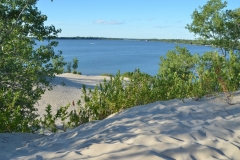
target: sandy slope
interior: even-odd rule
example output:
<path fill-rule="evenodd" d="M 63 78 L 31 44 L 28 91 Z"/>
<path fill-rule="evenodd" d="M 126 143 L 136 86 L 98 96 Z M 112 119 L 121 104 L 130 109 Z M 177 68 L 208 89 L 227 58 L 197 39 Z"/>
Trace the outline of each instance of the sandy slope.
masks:
<path fill-rule="evenodd" d="M 46 159 L 112 159 L 131 159 L 142 160 L 151 159 L 151 160 L 158 159 L 204 159 L 229 159 L 240 160 L 240 105 L 229 106 L 220 101 L 212 101 L 205 99 L 197 101 L 187 100 L 184 104 L 181 100 L 176 100 L 157 102 L 142 106 L 137 106 L 117 114 L 101 121 L 85 124 L 68 132 L 48 136 L 28 134 L 0 134 L 0 159 L 35 159 L 39 160 Z M 69 80 L 69 84 L 65 85 L 66 93 L 70 94 L 67 90 L 84 81 L 92 85 L 97 83 L 103 79 L 100 78 L 93 82 L 89 79 L 80 78 L 81 81 L 70 79 L 71 75 L 61 75 L 62 78 Z M 51 95 L 60 94 L 58 90 L 53 90 L 53 93 L 46 93 Z M 59 103 L 54 100 L 52 95 L 51 103 Z M 69 98 L 67 95 L 63 95 L 65 99 Z M 235 99 L 240 99 L 238 94 Z M 65 90 L 60 87 L 62 92 Z M 70 101 L 74 98 L 70 97 Z"/>
<path fill-rule="evenodd" d="M 66 74 L 57 75 L 57 77 L 53 80 L 51 84 L 54 86 L 52 91 L 48 91 L 48 89 L 45 93 L 35 106 L 37 109 L 38 107 L 38 113 L 42 116 L 45 112 L 45 107 L 49 104 L 51 104 L 53 111 L 53 112 L 60 108 L 60 106 L 64 106 L 68 104 L 69 103 L 71 104 L 70 109 L 76 109 L 77 105 L 72 106 L 73 100 L 75 105 L 80 98 L 81 100 L 82 92 L 82 84 L 85 84 L 87 88 L 92 88 L 103 81 L 105 79 L 109 80 L 109 77 L 101 76 L 89 76 L 73 74 L 69 73 L 64 73 Z"/>

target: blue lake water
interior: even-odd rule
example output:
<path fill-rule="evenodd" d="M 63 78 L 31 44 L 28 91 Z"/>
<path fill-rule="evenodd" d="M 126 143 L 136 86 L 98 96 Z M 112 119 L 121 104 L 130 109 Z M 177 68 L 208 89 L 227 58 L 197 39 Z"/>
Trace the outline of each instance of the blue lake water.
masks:
<path fill-rule="evenodd" d="M 72 61 L 73 58 L 78 57 L 79 63 L 78 71 L 85 75 L 99 75 L 103 73 L 116 74 L 120 69 L 121 73 L 130 71 L 134 71 L 137 67 L 143 72 L 145 72 L 151 75 L 156 75 L 158 71 L 159 67 L 160 60 L 160 56 L 165 56 L 168 50 L 173 50 L 176 45 L 185 46 L 192 54 L 197 53 L 201 54 L 207 51 L 212 50 L 212 47 L 206 46 L 201 46 L 184 44 L 180 44 L 159 42 L 144 41 L 124 40 L 64 40 L 60 39 L 59 41 L 58 47 L 56 47 L 56 50 L 61 50 L 66 62 Z"/>

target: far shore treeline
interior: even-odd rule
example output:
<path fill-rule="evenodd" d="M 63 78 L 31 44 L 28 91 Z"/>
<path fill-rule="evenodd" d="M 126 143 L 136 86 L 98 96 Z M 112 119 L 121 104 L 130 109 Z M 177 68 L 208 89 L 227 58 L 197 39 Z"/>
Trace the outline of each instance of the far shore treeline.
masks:
<path fill-rule="evenodd" d="M 127 40 L 140 41 L 144 41 L 165 42 L 170 43 L 185 44 L 200 45 L 211 46 L 212 44 L 212 40 L 208 40 L 196 39 L 192 40 L 194 39 L 159 39 L 155 38 L 149 39 L 144 39 L 128 38 L 115 38 L 99 37 L 81 37 L 78 36 L 74 37 L 57 37 L 56 39 L 73 40 Z M 36 38 L 34 37 L 33 37 L 34 39 Z"/>

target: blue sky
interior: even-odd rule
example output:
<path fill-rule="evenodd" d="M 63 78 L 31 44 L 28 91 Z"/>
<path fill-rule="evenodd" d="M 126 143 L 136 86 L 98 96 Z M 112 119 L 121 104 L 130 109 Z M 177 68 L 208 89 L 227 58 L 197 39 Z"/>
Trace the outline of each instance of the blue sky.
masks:
<path fill-rule="evenodd" d="M 144 38 L 173 39 L 194 39 L 194 34 L 185 29 L 186 24 L 192 23 L 191 15 L 195 9 L 206 4 L 207 0 L 55 0 L 52 2 L 49 0 L 39 0 L 37 4 L 38 9 L 44 14 L 47 15 L 48 19 L 45 25 L 53 25 L 57 28 L 61 28 L 62 32 L 58 36 L 67 37 L 79 36 L 82 37 L 98 37 L 121 38 L 139 38 L 146 39 Z M 240 0 L 227 0 L 229 9 L 234 9 L 240 6 Z"/>

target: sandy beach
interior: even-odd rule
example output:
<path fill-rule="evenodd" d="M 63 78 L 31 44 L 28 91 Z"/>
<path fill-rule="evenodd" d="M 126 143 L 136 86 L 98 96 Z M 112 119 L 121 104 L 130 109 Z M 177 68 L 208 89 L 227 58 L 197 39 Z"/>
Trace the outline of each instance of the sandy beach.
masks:
<path fill-rule="evenodd" d="M 15 133 L 11 134 L 5 133 L 0 133 L 0 160 L 6 160 L 12 159 L 21 160 L 50 160 L 54 159 L 59 160 L 77 160 L 81 159 L 88 160 L 157 160 L 165 159 L 170 160 L 200 160 L 219 159 L 240 160 L 240 104 L 233 105 L 229 105 L 218 99 L 212 100 L 204 98 L 197 101 L 187 99 L 184 104 L 181 100 L 160 101 L 142 106 L 137 106 L 123 111 L 100 121 L 96 121 L 85 124 L 67 132 L 48 135 L 44 135 L 23 133 Z M 83 83 L 88 87 L 92 88 L 97 84 L 103 81 L 107 77 L 97 76 L 89 76 L 69 74 L 63 74 L 56 77 L 52 83 L 54 87 L 52 91 L 47 91 L 36 105 L 39 114 L 42 115 L 47 104 L 51 104 L 54 111 L 60 106 L 69 103 L 76 102 L 81 96 L 81 87 Z M 240 94 L 235 94 L 234 101 L 240 100 Z M 72 109 L 77 106 L 71 106 Z"/>

